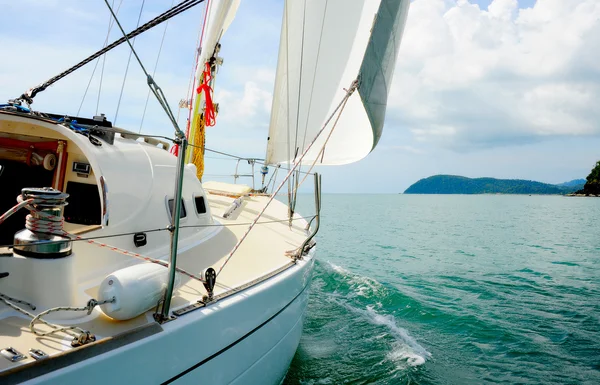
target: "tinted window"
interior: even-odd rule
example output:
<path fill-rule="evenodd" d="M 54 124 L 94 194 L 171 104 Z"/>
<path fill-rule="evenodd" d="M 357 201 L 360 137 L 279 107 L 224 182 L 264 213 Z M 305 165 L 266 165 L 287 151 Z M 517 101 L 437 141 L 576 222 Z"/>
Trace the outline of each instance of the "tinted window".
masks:
<path fill-rule="evenodd" d="M 204 198 L 203 196 L 198 196 L 193 199 L 195 200 L 196 212 L 199 214 L 204 214 L 207 212 L 205 203 Z"/>
<path fill-rule="evenodd" d="M 101 222 L 101 203 L 97 185 L 68 181 L 66 191 L 70 195 L 67 199 L 68 204 L 64 210 L 64 217 L 67 222 L 85 225 L 99 225 Z"/>
<path fill-rule="evenodd" d="M 169 215 L 172 219 L 173 215 L 174 203 L 174 199 L 169 199 L 168 201 Z M 185 218 L 187 215 L 183 198 L 181 201 L 181 209 L 180 218 Z"/>

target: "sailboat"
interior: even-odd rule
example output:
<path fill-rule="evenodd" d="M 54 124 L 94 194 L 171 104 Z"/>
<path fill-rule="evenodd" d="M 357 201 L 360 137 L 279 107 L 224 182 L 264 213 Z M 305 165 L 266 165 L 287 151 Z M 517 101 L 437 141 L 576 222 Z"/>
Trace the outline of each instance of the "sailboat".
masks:
<path fill-rule="evenodd" d="M 119 383 L 128 384 L 275 384 L 282 383 L 300 341 L 317 247 L 315 236 L 320 226 L 321 180 L 313 167 L 358 162 L 375 148 L 382 132 L 388 95 L 410 0 L 285 0 L 284 11 L 266 155 L 260 170 L 263 176 L 272 169 L 279 173 L 279 178 L 263 178 L 262 187 L 207 181 L 203 173 L 205 127 L 212 125 L 219 112 L 212 100 L 214 80 L 220 66 L 221 38 L 234 19 L 240 0 L 211 0 L 206 6 L 206 28 L 199 50 L 193 96 L 184 103 L 190 112 L 187 131 L 180 129 L 156 80 L 148 75 L 148 84 L 172 121 L 175 134 L 163 139 L 114 126 L 106 116 L 83 117 L 37 111 L 33 102 L 36 94 L 107 51 L 114 43 L 68 70 L 0 106 L 0 356 L 0 383 L 73 384 Z M 315 215 L 303 217 L 294 209 L 298 187 L 307 180 L 314 184 Z M 185 0 L 148 23 L 155 25 L 202 1 Z M 134 49 L 129 40 L 146 24 L 118 40 Z M 275 199 L 287 185 L 287 198 Z M 117 22 L 114 10 L 105 2 Z"/>

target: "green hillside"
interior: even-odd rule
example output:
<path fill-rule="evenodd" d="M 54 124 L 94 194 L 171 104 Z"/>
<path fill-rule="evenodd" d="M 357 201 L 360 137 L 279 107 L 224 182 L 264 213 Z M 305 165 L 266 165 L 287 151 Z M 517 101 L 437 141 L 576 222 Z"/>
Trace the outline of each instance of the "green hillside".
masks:
<path fill-rule="evenodd" d="M 528 180 L 484 178 L 469 178 L 461 176 L 447 175 L 437 175 L 422 179 L 410 186 L 404 193 L 407 194 L 565 194 L 574 192 L 582 188 L 582 184 L 569 186 L 554 185 Z"/>
<path fill-rule="evenodd" d="M 582 190 L 577 191 L 578 194 L 593 195 L 600 195 L 600 161 L 598 161 L 586 179 L 586 182 Z"/>

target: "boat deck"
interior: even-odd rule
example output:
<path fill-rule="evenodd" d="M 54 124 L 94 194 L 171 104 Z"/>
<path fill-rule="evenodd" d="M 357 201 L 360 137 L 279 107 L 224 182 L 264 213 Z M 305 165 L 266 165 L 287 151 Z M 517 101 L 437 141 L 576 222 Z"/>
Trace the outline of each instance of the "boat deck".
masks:
<path fill-rule="evenodd" d="M 308 235 L 306 219 L 296 216 L 290 228 L 287 218 L 287 206 L 275 199 L 219 275 L 215 289 L 215 297 L 222 297 L 249 286 L 292 265 L 292 258 L 286 253 L 300 247 Z M 225 219 L 220 216 L 234 201 L 235 195 L 228 196 L 220 193 L 210 193 L 209 189 L 207 197 L 215 223 L 224 225 L 217 234 L 197 247 L 197 253 L 182 253 L 178 259 L 178 266 L 198 276 L 207 263 L 218 271 L 224 263 L 229 253 L 246 231 L 249 225 L 264 206 L 270 197 L 262 195 L 245 197 L 241 208 L 232 217 Z M 0 349 L 12 347 L 27 357 L 19 362 L 12 362 L 0 356 L 0 374 L 36 361 L 28 353 L 30 349 L 39 349 L 51 356 L 74 349 L 70 346 L 72 338 L 60 332 L 43 337 L 35 336 L 29 329 L 30 318 L 6 307 L 4 303 L 0 304 Z M 77 326 L 94 334 L 99 341 L 155 323 L 152 310 L 133 319 L 125 321 L 116 321 L 105 316 L 97 307 L 90 316 L 75 320 Z M 173 297 L 171 309 L 182 315 L 186 309 L 198 307 L 198 303 L 207 293 L 202 283 L 196 280 L 186 279 Z M 90 297 L 97 298 L 98 285 L 84 290 Z M 70 321 L 58 321 L 47 316 L 49 321 L 63 325 L 68 325 Z M 46 330 L 45 326 L 39 325 L 36 327 Z"/>

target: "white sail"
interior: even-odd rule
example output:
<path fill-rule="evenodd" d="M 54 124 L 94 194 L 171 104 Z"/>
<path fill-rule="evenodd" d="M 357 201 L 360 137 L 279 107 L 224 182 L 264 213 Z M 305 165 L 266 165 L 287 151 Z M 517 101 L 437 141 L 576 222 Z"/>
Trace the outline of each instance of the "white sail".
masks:
<path fill-rule="evenodd" d="M 233 20 L 240 4 L 240 0 L 213 0 L 208 3 L 209 7 L 206 24 L 207 28 L 201 45 L 202 50 L 198 59 L 198 66 L 196 70 L 196 79 L 200 79 L 205 64 L 214 54 L 216 46 L 227 29 Z"/>
<path fill-rule="evenodd" d="M 303 164 L 310 164 L 318 158 L 317 164 L 324 165 L 346 164 L 362 159 L 374 148 L 381 134 L 388 91 L 409 5 L 409 0 L 287 0 L 285 4 L 266 159 L 269 164 L 292 162 L 296 160 L 313 139 L 344 96 L 346 88 L 356 79 L 360 78 L 358 92 L 351 96 L 322 154 L 320 152 L 329 134 L 332 124 L 322 134 L 303 160 Z"/>

